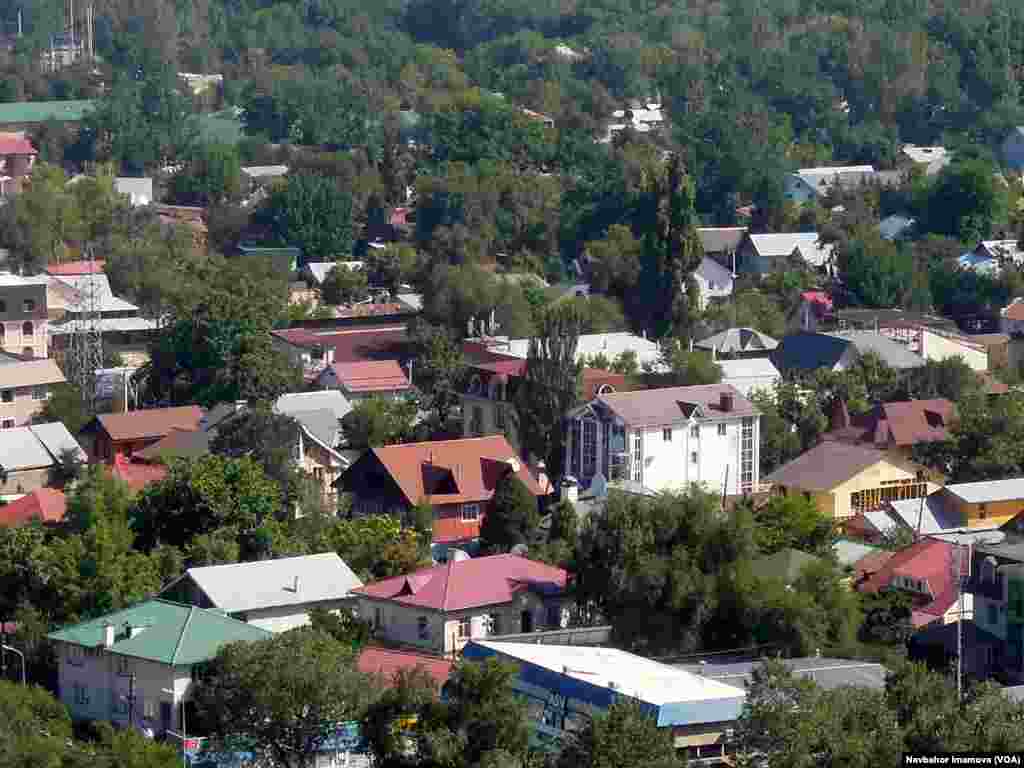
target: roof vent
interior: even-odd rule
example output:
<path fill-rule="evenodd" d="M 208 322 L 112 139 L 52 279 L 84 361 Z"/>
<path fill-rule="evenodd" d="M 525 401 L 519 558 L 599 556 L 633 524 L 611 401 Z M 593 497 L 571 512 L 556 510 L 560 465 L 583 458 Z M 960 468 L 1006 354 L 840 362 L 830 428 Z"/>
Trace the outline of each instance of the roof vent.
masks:
<path fill-rule="evenodd" d="M 724 412 L 732 412 L 734 409 L 734 395 L 730 392 L 722 392 L 720 396 L 720 409 Z"/>

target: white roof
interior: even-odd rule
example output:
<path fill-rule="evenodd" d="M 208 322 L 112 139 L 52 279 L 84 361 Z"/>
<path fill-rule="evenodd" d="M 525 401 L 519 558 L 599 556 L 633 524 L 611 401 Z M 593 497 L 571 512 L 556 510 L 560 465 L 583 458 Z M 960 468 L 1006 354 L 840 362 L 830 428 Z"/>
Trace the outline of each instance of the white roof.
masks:
<path fill-rule="evenodd" d="M 578 340 L 576 357 L 578 361 L 584 357 L 593 357 L 601 354 L 613 361 L 623 352 L 629 350 L 636 352 L 638 365 L 642 366 L 645 362 L 658 363 L 660 359 L 660 349 L 657 343 L 628 332 L 612 332 L 606 333 L 581 335 Z M 508 348 L 499 347 L 495 350 L 525 359 L 528 355 L 530 338 L 508 340 Z"/>
<path fill-rule="evenodd" d="M 65 450 L 74 450 L 82 461 L 86 460 L 85 454 L 63 424 L 59 422 L 0 430 L 0 468 L 10 471 L 54 466 Z"/>
<path fill-rule="evenodd" d="M 603 688 L 612 688 L 623 694 L 653 705 L 745 698 L 746 690 L 617 649 L 604 647 L 547 645 L 476 640 L 476 644 L 502 654 L 555 672 L 564 676 Z"/>
<path fill-rule="evenodd" d="M 254 178 L 269 177 L 277 177 L 286 175 L 290 169 L 287 165 L 269 165 L 265 166 L 242 166 L 241 171 L 250 177 Z"/>
<path fill-rule="evenodd" d="M 994 274 L 1000 272 L 1000 265 L 994 258 L 978 254 L 974 252 L 967 252 L 958 257 L 958 265 L 963 269 L 968 269 L 983 273 L 990 273 Z"/>
<path fill-rule="evenodd" d="M 25 277 L 8 272 L 0 272 L 0 286 L 16 286 L 39 285 L 47 285 L 49 279 L 47 276 Z"/>
<path fill-rule="evenodd" d="M 100 332 L 126 332 L 153 331 L 159 329 L 159 322 L 141 317 L 124 317 L 122 318 L 101 318 L 98 323 Z M 74 332 L 85 325 L 85 321 L 77 319 L 71 319 L 58 324 L 50 324 L 49 330 L 52 337 Z"/>
<path fill-rule="evenodd" d="M 935 173 L 951 161 L 951 152 L 942 146 L 918 146 L 909 144 L 903 146 L 902 153 L 915 163 L 927 166 L 926 173 L 931 174 Z"/>
<path fill-rule="evenodd" d="M 352 410 L 352 406 L 344 395 L 338 390 L 322 390 L 309 392 L 282 394 L 274 404 L 274 410 L 279 413 L 287 415 L 309 411 L 324 410 L 333 412 L 339 421 Z"/>
<path fill-rule="evenodd" d="M 137 306 L 113 295 L 106 273 L 95 273 L 90 274 L 53 276 L 51 280 L 70 286 L 79 294 L 83 311 L 90 300 L 95 301 L 99 312 L 138 311 Z M 67 308 L 71 311 L 79 311 L 78 307 L 72 301 Z"/>
<path fill-rule="evenodd" d="M 982 247 L 992 255 L 1012 260 L 1016 264 L 1020 264 L 1024 259 L 1024 253 L 1018 245 L 1019 241 L 1015 239 L 1008 239 L 1004 240 L 998 240 L 982 241 L 979 247 Z"/>
<path fill-rule="evenodd" d="M 423 304 L 423 299 L 422 294 L 416 293 L 399 293 L 397 296 L 398 300 L 415 310 L 422 310 Z"/>
<path fill-rule="evenodd" d="M 153 182 L 152 178 L 146 177 L 116 177 L 114 181 L 115 189 L 119 193 L 130 196 L 134 199 L 143 198 L 147 201 L 152 201 L 153 197 Z"/>
<path fill-rule="evenodd" d="M 794 174 L 802 179 L 815 190 L 826 187 L 834 181 L 837 176 L 844 181 L 855 180 L 876 174 L 875 168 L 870 165 L 858 165 L 853 166 L 816 167 L 800 169 Z"/>
<path fill-rule="evenodd" d="M 1024 499 L 1024 477 L 996 480 L 954 484 L 945 486 L 946 490 L 960 498 L 967 503 L 986 503 L 1000 501 L 1008 501 Z"/>
<path fill-rule="evenodd" d="M 87 456 L 81 447 L 62 422 L 51 422 L 50 423 L 38 424 L 29 427 L 37 438 L 55 459 L 60 459 L 62 454 L 67 451 L 73 451 L 81 461 L 87 461 Z"/>
<path fill-rule="evenodd" d="M 730 383 L 734 380 L 743 379 L 757 379 L 768 378 L 779 379 L 781 374 L 768 357 L 755 357 L 755 358 L 715 360 L 721 368 L 723 373 L 723 383 Z"/>
<path fill-rule="evenodd" d="M 749 235 L 751 241 L 758 253 L 764 256 L 782 257 L 787 256 L 798 250 L 803 258 L 813 266 L 820 266 L 830 259 L 833 249 L 833 245 L 822 246 L 818 245 L 818 232 L 808 233 L 782 233 Z"/>
<path fill-rule="evenodd" d="M 357 261 L 308 262 L 305 266 L 305 268 L 318 284 L 322 284 L 328 275 L 334 268 L 340 264 L 353 271 L 362 269 L 365 265 L 365 262 L 356 260 Z"/>
<path fill-rule="evenodd" d="M 362 582 L 335 552 L 312 555 L 188 569 L 187 574 L 216 607 L 230 613 L 294 605 L 305 605 L 345 598 L 352 589 L 363 586 Z"/>

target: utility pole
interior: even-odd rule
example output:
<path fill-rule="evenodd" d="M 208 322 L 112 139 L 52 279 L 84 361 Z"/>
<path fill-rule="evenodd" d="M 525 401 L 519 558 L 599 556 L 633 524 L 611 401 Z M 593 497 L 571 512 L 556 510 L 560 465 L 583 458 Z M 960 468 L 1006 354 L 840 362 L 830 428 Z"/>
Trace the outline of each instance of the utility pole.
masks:
<path fill-rule="evenodd" d="M 129 678 L 129 692 L 128 696 L 129 710 L 129 727 L 134 727 L 134 721 L 135 689 L 136 679 L 136 675 L 133 671 Z"/>

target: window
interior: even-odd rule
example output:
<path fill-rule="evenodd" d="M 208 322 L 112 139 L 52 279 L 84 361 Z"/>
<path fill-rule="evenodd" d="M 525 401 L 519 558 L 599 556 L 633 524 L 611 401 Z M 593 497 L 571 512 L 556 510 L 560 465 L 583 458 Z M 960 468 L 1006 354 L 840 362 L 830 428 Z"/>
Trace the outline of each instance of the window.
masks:
<path fill-rule="evenodd" d="M 460 639 L 471 638 L 471 618 L 467 617 L 459 620 L 458 625 L 458 632 L 457 637 Z"/>
<path fill-rule="evenodd" d="M 693 451 L 690 455 L 690 462 L 693 464 L 697 464 L 699 460 L 699 456 L 697 451 Z"/>
<path fill-rule="evenodd" d="M 979 519 L 985 519 L 987 515 L 987 503 L 980 503 L 978 507 L 979 513 Z"/>
<path fill-rule="evenodd" d="M 495 409 L 495 424 L 498 429 L 504 430 L 506 426 L 505 409 L 499 404 Z"/>
<path fill-rule="evenodd" d="M 717 432 L 718 436 L 726 436 L 727 426 L 724 422 L 717 425 Z"/>
<path fill-rule="evenodd" d="M 36 307 L 36 302 L 31 299 L 27 299 L 23 301 L 23 311 L 27 313 L 35 311 Z"/>
<path fill-rule="evenodd" d="M 582 474 L 584 478 L 590 478 L 597 472 L 597 422 L 592 419 L 586 419 L 583 423 L 582 452 Z"/>
<path fill-rule="evenodd" d="M 472 414 L 470 428 L 471 433 L 477 436 L 481 436 L 483 433 L 483 409 L 479 406 L 474 406 L 472 410 Z"/>
<path fill-rule="evenodd" d="M 996 604 L 989 603 L 988 608 L 988 614 L 987 619 L 989 626 L 998 624 L 998 613 Z"/>
<path fill-rule="evenodd" d="M 67 649 L 67 657 L 68 663 L 77 666 L 83 665 L 84 660 L 83 647 L 76 645 L 69 645 Z"/>
<path fill-rule="evenodd" d="M 5 301 L 0 301 L 0 313 L 6 313 L 7 309 Z"/>
<path fill-rule="evenodd" d="M 480 395 L 483 389 L 482 379 L 475 374 L 470 380 L 468 389 L 470 395 Z"/>
<path fill-rule="evenodd" d="M 34 327 L 32 322 L 27 321 L 22 324 L 22 332 L 23 336 L 28 337 L 32 337 L 34 334 Z"/>
<path fill-rule="evenodd" d="M 0 400 L 4 403 L 13 403 L 15 396 L 15 389 L 5 389 L 0 392 Z"/>
<path fill-rule="evenodd" d="M 376 606 L 374 610 L 374 621 L 373 623 L 376 628 L 380 628 L 384 626 L 383 613 L 381 606 Z"/>
<path fill-rule="evenodd" d="M 749 493 L 753 491 L 754 477 L 754 418 L 744 418 L 742 422 L 741 431 L 740 476 L 740 493 Z"/>
<path fill-rule="evenodd" d="M 418 636 L 420 640 L 427 641 L 430 639 L 430 628 L 428 619 L 424 616 L 420 616 L 417 621 L 418 631 Z"/>
<path fill-rule="evenodd" d="M 465 503 L 461 505 L 460 514 L 460 519 L 464 522 L 476 522 L 479 518 L 479 503 Z"/>
<path fill-rule="evenodd" d="M 22 354 L 27 357 L 34 357 L 34 351 L 32 347 L 26 346 L 22 350 Z"/>
<path fill-rule="evenodd" d="M 37 401 L 46 400 L 48 397 L 48 388 L 45 386 L 33 386 L 31 392 L 32 399 Z"/>
<path fill-rule="evenodd" d="M 580 461 L 581 433 L 580 420 L 574 419 L 571 424 L 570 459 L 570 471 L 575 476 L 579 477 Z"/>
<path fill-rule="evenodd" d="M 76 682 L 73 686 L 74 703 L 78 705 L 89 705 L 89 695 L 88 688 Z"/>
<path fill-rule="evenodd" d="M 501 627 L 500 614 L 496 613 L 492 613 L 487 617 L 488 621 L 488 635 L 501 635 Z"/>
<path fill-rule="evenodd" d="M 693 439 L 699 439 L 699 425 L 693 425 L 690 429 L 690 437 Z"/>
<path fill-rule="evenodd" d="M 672 428 L 663 428 L 663 442 L 672 442 Z"/>
<path fill-rule="evenodd" d="M 126 676 L 131 674 L 131 667 L 130 658 L 123 656 L 119 656 L 117 660 L 117 672 L 119 675 Z"/>
<path fill-rule="evenodd" d="M 0 429 L 15 429 L 15 419 L 3 419 L 0 423 Z"/>
<path fill-rule="evenodd" d="M 633 444 L 633 481 L 639 483 L 643 483 L 643 433 L 639 431 L 634 433 Z"/>
<path fill-rule="evenodd" d="M 144 700 L 142 709 L 144 718 L 150 720 L 154 720 L 156 717 L 156 701 L 150 697 Z"/>

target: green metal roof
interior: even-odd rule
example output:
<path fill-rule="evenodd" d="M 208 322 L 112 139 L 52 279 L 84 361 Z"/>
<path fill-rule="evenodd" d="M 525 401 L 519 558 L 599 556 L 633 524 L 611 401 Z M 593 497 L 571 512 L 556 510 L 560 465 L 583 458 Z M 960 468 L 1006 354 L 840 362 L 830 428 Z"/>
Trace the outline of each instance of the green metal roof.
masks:
<path fill-rule="evenodd" d="M 196 115 L 194 119 L 201 138 L 205 142 L 233 145 L 237 145 L 244 136 L 244 127 L 241 119 L 235 111 L 229 108 L 218 112 Z"/>
<path fill-rule="evenodd" d="M 48 639 L 92 647 L 103 646 L 105 625 L 112 625 L 115 630 L 115 641 L 109 650 L 114 653 L 174 665 L 191 665 L 212 659 L 222 645 L 237 641 L 258 641 L 271 637 L 272 633 L 229 617 L 219 612 L 159 599 L 152 599 L 104 616 L 48 634 Z M 144 627 L 134 637 L 130 637 L 126 627 Z"/>
<path fill-rule="evenodd" d="M 45 101 L 0 103 L 0 124 L 43 123 L 50 120 L 65 121 L 80 121 L 86 113 L 92 110 L 96 102 L 92 100 L 66 100 L 64 101 Z"/>

